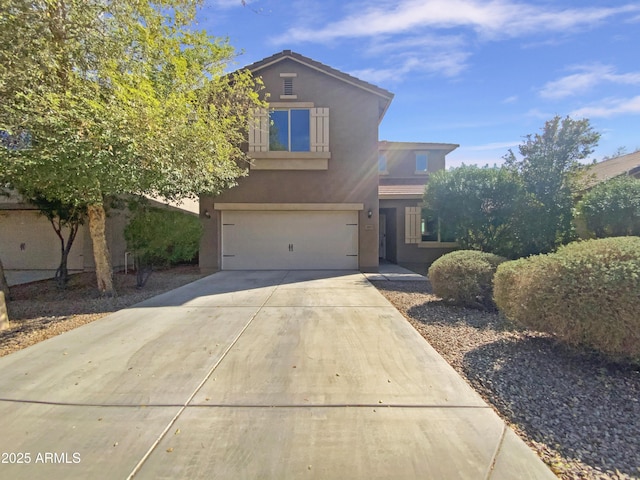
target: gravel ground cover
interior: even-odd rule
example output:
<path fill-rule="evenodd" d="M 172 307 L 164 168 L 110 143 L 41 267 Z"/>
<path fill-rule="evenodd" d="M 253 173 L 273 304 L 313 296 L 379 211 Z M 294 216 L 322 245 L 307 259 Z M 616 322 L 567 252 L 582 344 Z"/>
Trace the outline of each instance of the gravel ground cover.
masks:
<path fill-rule="evenodd" d="M 513 429 L 529 444 L 561 479 L 640 479 L 640 367 L 608 362 L 596 353 L 572 350 L 557 343 L 550 336 L 516 328 L 498 314 L 448 306 L 432 293 L 428 282 L 381 282 L 373 283 L 416 329 L 484 398 Z"/>
<path fill-rule="evenodd" d="M 198 268 L 193 266 L 182 266 L 154 272 L 143 289 L 136 288 L 136 275 L 119 273 L 114 275 L 114 284 L 118 295 L 111 298 L 100 297 L 96 287 L 95 273 L 83 273 L 72 276 L 66 289 L 61 291 L 52 279 L 11 287 L 12 300 L 9 304 L 10 328 L 0 332 L 0 357 L 98 319 L 110 313 L 133 305 L 146 299 L 203 277 Z"/>

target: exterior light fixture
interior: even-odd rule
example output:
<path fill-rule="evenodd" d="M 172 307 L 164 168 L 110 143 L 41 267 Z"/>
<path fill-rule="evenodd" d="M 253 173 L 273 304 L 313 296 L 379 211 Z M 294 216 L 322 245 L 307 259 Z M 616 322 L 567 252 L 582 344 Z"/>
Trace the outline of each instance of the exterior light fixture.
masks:
<path fill-rule="evenodd" d="M 368 218 L 372 218 L 372 211 L 370 208 L 367 213 Z"/>

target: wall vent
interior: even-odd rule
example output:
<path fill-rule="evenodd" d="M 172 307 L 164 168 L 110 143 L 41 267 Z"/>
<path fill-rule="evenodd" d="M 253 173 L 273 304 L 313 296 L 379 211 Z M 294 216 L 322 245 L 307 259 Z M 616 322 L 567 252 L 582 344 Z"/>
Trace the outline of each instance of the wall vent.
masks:
<path fill-rule="evenodd" d="M 283 93 L 287 96 L 294 95 L 293 90 L 293 78 L 284 78 L 284 89 Z"/>
<path fill-rule="evenodd" d="M 280 94 L 280 99 L 285 100 L 296 100 L 298 96 L 294 94 L 293 89 L 293 79 L 297 77 L 297 73 L 288 73 L 284 72 L 279 74 L 283 81 L 283 92 L 281 96 Z"/>

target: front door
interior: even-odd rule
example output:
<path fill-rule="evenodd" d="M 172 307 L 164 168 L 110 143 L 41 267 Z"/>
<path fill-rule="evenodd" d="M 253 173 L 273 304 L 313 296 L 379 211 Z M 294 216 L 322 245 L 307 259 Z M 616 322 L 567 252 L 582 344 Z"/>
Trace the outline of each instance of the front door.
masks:
<path fill-rule="evenodd" d="M 380 214 L 379 217 L 379 258 L 386 259 L 386 214 Z"/>

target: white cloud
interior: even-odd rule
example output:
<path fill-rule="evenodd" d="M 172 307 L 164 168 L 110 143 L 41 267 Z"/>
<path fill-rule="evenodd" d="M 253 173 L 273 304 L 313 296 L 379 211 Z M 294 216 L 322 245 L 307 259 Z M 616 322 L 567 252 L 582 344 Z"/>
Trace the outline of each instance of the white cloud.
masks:
<path fill-rule="evenodd" d="M 570 69 L 578 72 L 547 83 L 539 92 L 541 97 L 549 99 L 559 99 L 584 93 L 603 83 L 626 84 L 636 84 L 640 85 L 640 72 L 636 72 L 621 74 L 616 73 L 614 67 L 609 65 L 604 65 L 596 64 L 592 65 L 575 66 Z"/>
<path fill-rule="evenodd" d="M 390 80 L 400 81 L 405 76 L 413 72 L 432 74 L 437 74 L 447 77 L 454 77 L 467 68 L 467 61 L 471 53 L 464 50 L 464 39 L 460 36 L 431 36 L 407 37 L 396 40 L 383 39 L 375 41 L 367 50 L 368 55 L 383 57 L 386 67 L 381 69 L 369 69 L 352 72 L 355 76 L 375 82 Z"/>
<path fill-rule="evenodd" d="M 632 4 L 615 7 L 556 8 L 511 0 L 359 0 L 345 4 L 340 13 L 342 17 L 334 21 L 326 22 L 326 15 L 301 16 L 290 29 L 270 39 L 272 43 L 279 45 L 286 44 L 314 43 L 336 45 L 340 40 L 367 39 L 370 44 L 363 47 L 368 54 L 378 57 L 384 56 L 384 62 L 379 69 L 354 71 L 354 75 L 374 82 L 397 81 L 414 72 L 455 77 L 467 68 L 474 43 L 478 40 L 495 40 L 535 35 L 541 32 L 558 32 L 564 34 L 572 29 L 589 27 L 614 16 L 640 12 L 640 5 Z M 234 0 L 216 0 L 229 3 Z M 454 35 L 451 29 L 457 29 Z M 363 48 L 360 42 L 357 48 Z"/>
<path fill-rule="evenodd" d="M 238 7 L 241 7 L 247 4 L 251 3 L 251 0 L 246 0 L 243 4 L 243 0 L 210 0 L 212 4 L 219 8 L 226 9 Z"/>
<path fill-rule="evenodd" d="M 348 72 L 353 76 L 376 84 L 391 82 L 400 82 L 408 75 L 415 72 L 427 74 L 439 74 L 446 77 L 455 77 L 466 68 L 466 60 L 469 55 L 462 52 L 453 52 L 448 54 L 426 53 L 419 55 L 402 55 L 394 58 L 388 68 L 374 69 L 365 69 Z"/>
<path fill-rule="evenodd" d="M 519 98 L 517 95 L 512 95 L 502 100 L 502 103 L 505 104 L 511 104 L 517 102 Z"/>
<path fill-rule="evenodd" d="M 321 27 L 295 27 L 272 40 L 278 44 L 296 42 L 306 42 L 325 43 L 341 38 L 357 38 L 410 33 L 417 29 L 434 28 L 444 29 L 458 27 L 466 27 L 472 29 L 482 36 L 490 38 L 499 37 L 516 37 L 543 31 L 557 31 L 564 32 L 569 29 L 588 26 L 616 15 L 640 11 L 640 6 L 632 4 L 619 7 L 579 8 L 556 9 L 505 0 L 484 1 L 480 0 L 398 0 L 380 5 L 362 4 L 359 10 L 342 19 Z"/>
<path fill-rule="evenodd" d="M 573 117 L 582 118 L 606 118 L 623 115 L 640 115 L 640 96 L 635 96 L 635 97 L 623 99 L 619 98 L 611 98 L 603 100 L 600 104 L 588 106 L 576 110 L 569 114 Z"/>
<path fill-rule="evenodd" d="M 529 118 L 548 120 L 558 114 L 557 112 L 553 113 L 554 112 L 546 112 L 541 110 L 537 108 L 533 108 L 526 112 L 525 116 Z"/>
<path fill-rule="evenodd" d="M 522 141 L 512 141 L 510 142 L 496 142 L 479 145 L 464 147 L 465 150 L 470 151 L 488 151 L 501 150 L 503 151 L 510 148 L 518 146 Z"/>

